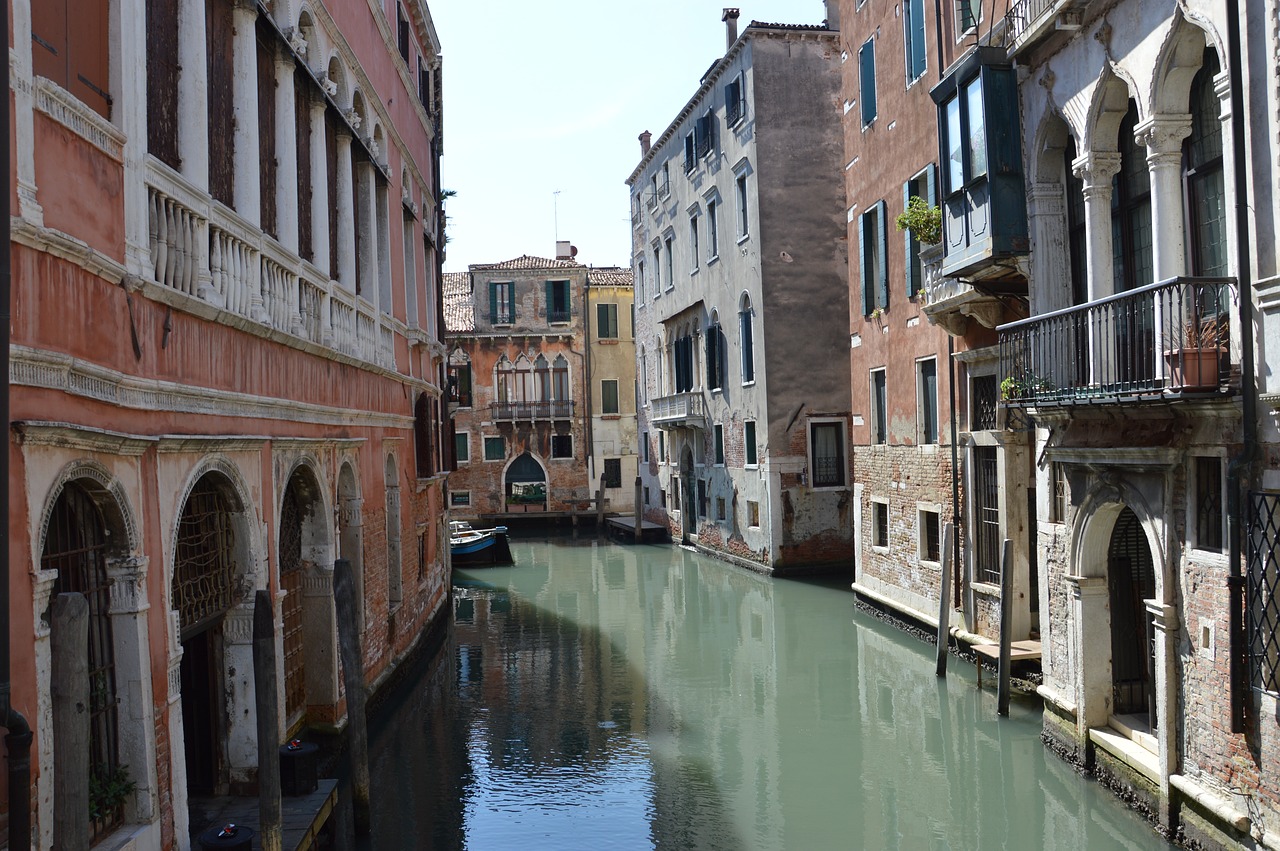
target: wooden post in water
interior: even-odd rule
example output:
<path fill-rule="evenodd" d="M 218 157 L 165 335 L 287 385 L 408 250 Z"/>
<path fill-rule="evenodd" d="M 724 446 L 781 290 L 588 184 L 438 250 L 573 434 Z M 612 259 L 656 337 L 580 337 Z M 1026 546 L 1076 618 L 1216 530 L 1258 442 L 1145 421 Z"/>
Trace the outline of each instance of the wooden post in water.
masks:
<path fill-rule="evenodd" d="M 273 607 L 269 590 L 256 590 L 253 629 L 253 658 L 258 747 L 259 819 L 259 837 L 262 851 L 282 851 L 282 816 L 279 744 L 279 714 Z"/>
<path fill-rule="evenodd" d="M 643 506 L 642 503 L 642 478 L 638 474 L 635 479 L 634 490 L 634 540 L 636 544 L 641 543 L 642 539 Z"/>
<path fill-rule="evenodd" d="M 1004 539 L 1002 548 L 1001 565 L 1001 589 L 998 684 L 998 715 L 1007 717 L 1009 713 L 1010 691 L 1011 644 L 1012 576 L 1010 563 L 1011 543 L 1009 539 Z"/>
<path fill-rule="evenodd" d="M 943 529 L 941 544 L 941 583 L 937 635 L 936 662 L 936 675 L 943 678 L 946 674 L 949 652 L 950 593 L 951 579 L 952 544 L 954 532 L 954 522 L 948 522 Z"/>
<path fill-rule="evenodd" d="M 89 810 L 90 698 L 88 659 L 88 602 L 82 593 L 62 593 L 57 596 L 52 607 L 51 640 L 51 686 L 54 753 L 54 847 L 66 851 L 88 851 L 90 836 Z"/>
<path fill-rule="evenodd" d="M 370 783 L 367 728 L 365 714 L 366 691 L 364 683 L 354 576 L 349 560 L 341 558 L 335 560 L 334 588 L 340 652 L 344 670 L 344 681 L 346 692 L 353 812 L 356 832 L 367 835 L 370 830 Z"/>
<path fill-rule="evenodd" d="M 596 522 L 597 532 L 603 530 L 604 526 L 604 511 L 605 501 L 604 496 L 605 482 L 605 478 L 602 474 L 600 487 L 596 490 Z"/>

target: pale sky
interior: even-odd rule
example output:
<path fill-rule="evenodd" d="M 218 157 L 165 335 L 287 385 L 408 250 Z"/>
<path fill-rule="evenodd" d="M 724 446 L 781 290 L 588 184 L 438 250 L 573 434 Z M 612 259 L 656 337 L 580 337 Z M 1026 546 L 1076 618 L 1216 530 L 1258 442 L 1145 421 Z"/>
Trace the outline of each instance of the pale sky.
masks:
<path fill-rule="evenodd" d="M 597 266 L 630 265 L 630 217 L 626 179 L 640 160 L 639 133 L 647 129 L 657 138 L 697 89 L 700 78 L 726 47 L 723 0 L 549 0 L 428 0 L 442 48 L 444 131 L 441 187 L 458 192 L 447 204 L 449 219 L 445 271 L 466 271 L 468 264 L 497 262 L 526 254 L 552 258 L 557 237 L 575 244 L 580 262 Z M 754 20 L 798 24 L 820 24 L 825 16 L 822 0 L 746 0 L 740 3 L 739 33 Z"/>

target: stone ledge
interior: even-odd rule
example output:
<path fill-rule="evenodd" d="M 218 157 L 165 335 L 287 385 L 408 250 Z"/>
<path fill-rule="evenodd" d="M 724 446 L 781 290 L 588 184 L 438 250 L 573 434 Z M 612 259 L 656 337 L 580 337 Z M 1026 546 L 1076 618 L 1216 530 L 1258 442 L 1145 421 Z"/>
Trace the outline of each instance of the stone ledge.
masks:
<path fill-rule="evenodd" d="M 1160 771 L 1158 757 L 1140 745 L 1115 731 L 1102 728 L 1092 728 L 1088 731 L 1089 739 L 1095 746 L 1108 753 L 1125 765 L 1139 773 L 1159 789 L 1160 783 Z"/>
<path fill-rule="evenodd" d="M 1252 823 L 1249 814 L 1227 795 L 1207 787 L 1190 777 L 1179 774 L 1171 774 L 1169 783 L 1180 793 L 1199 807 L 1239 832 L 1248 834 Z"/>

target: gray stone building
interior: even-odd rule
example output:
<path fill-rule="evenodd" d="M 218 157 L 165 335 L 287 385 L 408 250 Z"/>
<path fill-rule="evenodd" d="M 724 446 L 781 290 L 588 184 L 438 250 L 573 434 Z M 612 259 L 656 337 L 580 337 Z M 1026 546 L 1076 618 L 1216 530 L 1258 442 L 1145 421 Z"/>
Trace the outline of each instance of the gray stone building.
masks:
<path fill-rule="evenodd" d="M 739 34 L 736 8 L 725 10 L 727 51 L 705 74 L 697 90 L 657 139 L 641 134 L 642 159 L 627 180 L 631 195 L 642 467 L 646 518 L 669 525 L 673 536 L 713 554 L 765 571 L 851 564 L 853 531 L 848 450 L 850 404 L 844 191 L 839 179 L 842 151 L 839 104 L 839 31 L 829 26 L 751 23 Z"/>

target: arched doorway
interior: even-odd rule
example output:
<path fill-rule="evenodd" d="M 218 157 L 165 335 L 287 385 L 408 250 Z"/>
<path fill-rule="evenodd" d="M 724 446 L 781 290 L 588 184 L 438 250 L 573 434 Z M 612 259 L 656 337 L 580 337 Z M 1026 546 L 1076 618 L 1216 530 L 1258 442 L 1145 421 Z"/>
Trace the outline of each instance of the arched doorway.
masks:
<path fill-rule="evenodd" d="M 229 763 L 226 745 L 228 734 L 224 661 L 226 653 L 223 626 L 226 614 L 236 604 L 239 538 L 234 517 L 240 510 L 229 482 L 217 473 L 207 473 L 194 485 L 183 507 L 177 530 L 172 587 L 173 608 L 178 611 L 182 655 L 180 670 L 187 783 L 190 794 L 226 794 L 229 787 Z"/>
<path fill-rule="evenodd" d="M 511 463 L 506 472 L 505 479 L 505 488 L 506 502 L 508 506 L 519 505 L 526 507 L 535 505 L 545 508 L 547 503 L 547 485 L 546 474 L 540 463 L 526 450 Z"/>
<path fill-rule="evenodd" d="M 54 504 L 49 517 L 41 560 L 41 570 L 56 570 L 58 574 L 53 594 L 78 593 L 85 595 L 89 610 L 88 643 L 89 710 L 90 737 L 87 762 L 91 785 L 113 783 L 120 768 L 114 639 L 110 615 L 110 579 L 107 568 L 109 536 L 102 512 L 86 488 L 74 481 L 66 484 Z M 95 841 L 115 829 L 124 820 L 123 802 L 91 822 L 91 840 Z"/>
<path fill-rule="evenodd" d="M 682 454 L 680 469 L 681 473 L 681 513 L 682 543 L 691 543 L 696 534 L 696 495 L 694 475 L 694 462 L 692 449 L 686 445 Z"/>
<path fill-rule="evenodd" d="M 1133 511 L 1126 507 L 1120 512 L 1113 529 L 1108 550 L 1108 580 L 1111 621 L 1113 716 L 1137 716 L 1154 730 L 1156 726 L 1156 703 L 1154 690 L 1152 617 L 1147 612 L 1145 601 L 1154 598 L 1156 592 L 1154 566 L 1149 545 L 1139 520 Z"/>

